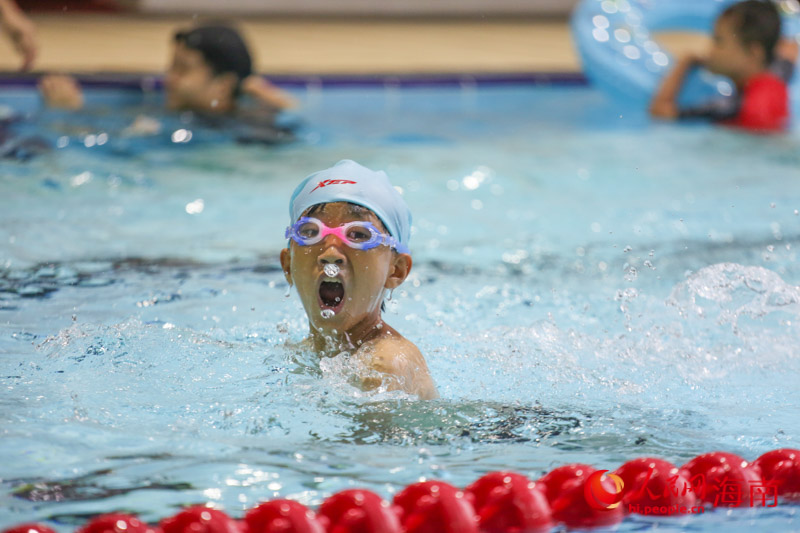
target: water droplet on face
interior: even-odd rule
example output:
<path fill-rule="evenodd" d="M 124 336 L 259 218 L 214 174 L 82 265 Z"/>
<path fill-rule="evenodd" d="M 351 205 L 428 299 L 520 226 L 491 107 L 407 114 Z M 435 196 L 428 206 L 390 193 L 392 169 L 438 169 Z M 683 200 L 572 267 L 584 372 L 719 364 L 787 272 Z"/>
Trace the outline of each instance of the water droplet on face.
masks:
<path fill-rule="evenodd" d="M 375 327 L 375 329 L 382 329 L 383 325 L 382 323 L 378 323 Z"/>
<path fill-rule="evenodd" d="M 341 298 L 339 297 L 335 297 L 335 302 L 337 302 L 337 303 L 341 301 Z"/>
<path fill-rule="evenodd" d="M 339 274 L 340 270 L 339 266 L 335 264 L 326 264 L 323 269 L 324 272 L 326 276 L 331 277 L 335 277 Z"/>
<path fill-rule="evenodd" d="M 331 309 L 323 309 L 320 314 L 321 314 L 322 318 L 327 319 L 329 319 L 335 316 L 335 311 Z"/>

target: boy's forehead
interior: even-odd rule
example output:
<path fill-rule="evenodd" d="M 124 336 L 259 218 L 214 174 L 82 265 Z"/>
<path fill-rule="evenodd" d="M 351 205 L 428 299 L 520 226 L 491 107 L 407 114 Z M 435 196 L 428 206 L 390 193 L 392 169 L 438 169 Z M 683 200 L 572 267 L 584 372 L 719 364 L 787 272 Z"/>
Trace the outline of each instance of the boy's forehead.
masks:
<path fill-rule="evenodd" d="M 722 39 L 728 41 L 738 41 L 737 31 L 734 25 L 735 21 L 731 20 L 732 17 L 723 15 L 716 20 L 713 30 L 713 36 L 717 39 Z"/>
<path fill-rule="evenodd" d="M 341 201 L 335 202 L 328 202 L 316 204 L 309 207 L 306 211 L 306 213 L 311 212 L 331 214 L 344 214 L 360 216 L 361 215 L 370 215 L 375 216 L 371 210 L 360 205 L 349 202 Z"/>
<path fill-rule="evenodd" d="M 181 62 L 185 64 L 196 65 L 204 65 L 205 63 L 202 53 L 197 50 L 187 47 L 183 42 L 176 42 L 173 49 L 173 59 Z"/>
<path fill-rule="evenodd" d="M 719 17 L 718 17 L 714 24 L 714 30 L 733 30 L 734 23 L 735 21 L 733 16 L 729 14 L 723 14 Z"/>
<path fill-rule="evenodd" d="M 382 227 L 384 226 L 382 222 L 373 211 L 363 206 L 347 202 L 331 202 L 329 203 L 317 204 L 308 208 L 303 214 L 305 216 L 314 216 L 321 219 L 321 215 L 332 218 L 340 218 L 349 220 L 361 220 L 373 222 Z"/>

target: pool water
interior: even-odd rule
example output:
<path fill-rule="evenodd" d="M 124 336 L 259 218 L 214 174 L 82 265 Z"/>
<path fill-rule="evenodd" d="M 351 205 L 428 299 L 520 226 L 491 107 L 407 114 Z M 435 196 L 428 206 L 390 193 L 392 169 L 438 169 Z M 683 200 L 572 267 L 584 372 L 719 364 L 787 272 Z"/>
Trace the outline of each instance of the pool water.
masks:
<path fill-rule="evenodd" d="M 130 137 L 124 128 L 138 115 L 158 109 L 157 97 L 98 90 L 88 96 L 94 110 L 87 118 L 41 111 L 33 92 L 7 90 L 0 102 L 29 116 L 8 126 L 4 142 L 23 146 L 0 164 L 0 527 L 38 519 L 66 532 L 92 515 L 118 509 L 153 523 L 188 504 L 210 502 L 236 516 L 265 499 L 288 497 L 313 507 L 339 489 L 370 488 L 386 498 L 419 478 L 440 479 L 463 487 L 490 470 L 512 469 L 535 479 L 556 466 L 579 461 L 610 470 L 635 457 L 657 456 L 680 465 L 699 453 L 722 449 L 752 459 L 771 449 L 800 446 L 800 360 L 797 349 L 800 338 L 800 131 L 777 137 L 756 137 L 710 126 L 653 124 L 639 110 L 622 109 L 587 87 L 524 84 L 401 87 L 391 84 L 367 87 L 308 87 L 295 90 L 303 110 L 283 120 L 296 126 L 297 142 L 274 146 L 235 143 L 220 132 L 187 126 L 186 117 L 166 117 L 152 137 Z M 388 172 L 413 210 L 413 273 L 387 303 L 386 321 L 421 347 L 442 399 L 423 403 L 401 393 L 356 389 L 346 355 L 321 361 L 283 346 L 306 335 L 308 324 L 296 293 L 289 296 L 278 262 L 291 192 L 300 179 L 345 157 Z M 800 530 L 798 507 L 784 504 L 772 509 L 720 510 L 686 518 L 629 517 L 619 531 Z"/>

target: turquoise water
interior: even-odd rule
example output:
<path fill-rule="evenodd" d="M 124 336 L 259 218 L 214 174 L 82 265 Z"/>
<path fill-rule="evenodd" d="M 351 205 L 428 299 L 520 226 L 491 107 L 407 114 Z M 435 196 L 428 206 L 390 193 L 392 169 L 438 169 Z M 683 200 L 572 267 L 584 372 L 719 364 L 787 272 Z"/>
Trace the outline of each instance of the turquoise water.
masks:
<path fill-rule="evenodd" d="M 535 479 L 558 465 L 580 461 L 611 470 L 630 458 L 654 455 L 681 465 L 696 454 L 719 449 L 753 459 L 772 448 L 800 447 L 799 326 L 800 133 L 761 138 L 707 126 L 652 124 L 636 110 L 616 108 L 590 88 L 519 85 L 502 86 L 329 88 L 297 90 L 304 111 L 285 120 L 299 123 L 298 142 L 274 147 L 239 144 L 170 116 L 153 137 L 127 137 L 124 128 L 141 112 L 151 113 L 158 103 L 100 91 L 90 97 L 96 109 L 88 119 L 39 112 L 30 92 L 6 92 L 1 102 L 33 115 L 11 127 L 11 142 L 26 141 L 30 160 L 0 159 L 0 526 L 43 519 L 65 532 L 96 513 L 125 509 L 153 522 L 189 503 L 212 502 L 237 517 L 264 498 L 289 497 L 313 506 L 340 489 L 358 485 L 386 496 L 425 476 L 464 486 L 491 469 L 510 468 Z M 321 361 L 282 347 L 306 335 L 307 322 L 296 294 L 288 298 L 278 263 L 290 192 L 302 177 L 346 157 L 388 172 L 413 210 L 413 273 L 387 304 L 386 320 L 421 348 L 443 398 L 423 403 L 399 393 L 365 393 L 352 386 L 347 356 Z M 718 511 L 687 519 L 628 518 L 619 530 L 800 530 L 797 507 L 782 505 L 775 509 Z"/>

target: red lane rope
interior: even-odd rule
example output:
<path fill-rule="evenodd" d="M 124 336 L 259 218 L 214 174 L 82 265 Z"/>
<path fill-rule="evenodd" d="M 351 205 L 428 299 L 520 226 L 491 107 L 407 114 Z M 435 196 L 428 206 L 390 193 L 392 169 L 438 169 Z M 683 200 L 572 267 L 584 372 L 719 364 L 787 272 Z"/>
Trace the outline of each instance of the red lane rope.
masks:
<path fill-rule="evenodd" d="M 514 472 L 490 472 L 462 490 L 442 481 L 427 481 L 411 484 L 396 494 L 390 503 L 371 491 L 356 489 L 345 490 L 328 497 L 315 512 L 294 500 L 274 500 L 265 502 L 248 511 L 241 521 L 233 519 L 223 512 L 203 506 L 187 508 L 153 526 L 126 514 L 107 514 L 96 517 L 79 529 L 76 533 L 521 533 L 544 533 L 559 525 L 580 528 L 611 526 L 622 521 L 627 514 L 663 515 L 700 514 L 714 507 L 775 507 L 779 502 L 800 503 L 800 449 L 778 449 L 766 453 L 751 463 L 736 455 L 719 451 L 700 455 L 679 468 L 660 458 L 645 457 L 630 460 L 612 472 L 583 464 L 569 464 L 554 469 L 536 481 Z M 49 526 L 31 522 L 6 529 L 2 533 L 55 533 Z"/>

